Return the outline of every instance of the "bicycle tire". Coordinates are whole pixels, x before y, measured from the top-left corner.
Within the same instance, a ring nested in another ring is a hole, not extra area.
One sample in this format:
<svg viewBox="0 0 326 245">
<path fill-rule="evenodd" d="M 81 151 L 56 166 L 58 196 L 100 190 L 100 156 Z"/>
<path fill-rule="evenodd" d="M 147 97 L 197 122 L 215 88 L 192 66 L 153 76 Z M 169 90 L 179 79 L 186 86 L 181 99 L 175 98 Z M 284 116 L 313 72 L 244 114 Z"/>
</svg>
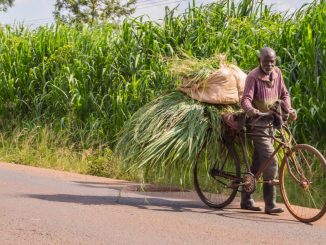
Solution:
<svg viewBox="0 0 326 245">
<path fill-rule="evenodd" d="M 201 160 L 200 156 L 202 152 L 198 154 L 193 170 L 194 182 L 194 186 L 197 193 L 200 199 L 208 206 L 214 208 L 220 209 L 230 204 L 234 199 L 237 193 L 238 188 L 231 189 L 223 187 L 223 184 L 222 184 L 209 174 L 211 170 L 211 165 L 207 164 L 204 166 L 204 164 Z M 231 158 L 231 165 L 227 166 L 230 174 L 234 174 L 236 177 L 240 178 L 241 173 L 240 170 L 240 164 L 238 156 L 233 147 L 228 150 L 228 154 Z M 225 178 L 218 177 L 224 181 L 228 180 Z M 203 165 L 205 169 L 202 169 Z"/>
<path fill-rule="evenodd" d="M 307 223 L 313 222 L 318 220 L 326 213 L 326 160 L 320 152 L 312 146 L 304 144 L 299 144 L 292 147 L 284 157 L 280 169 L 280 190 L 286 206 L 289 211 L 294 217 L 300 221 Z"/>
</svg>

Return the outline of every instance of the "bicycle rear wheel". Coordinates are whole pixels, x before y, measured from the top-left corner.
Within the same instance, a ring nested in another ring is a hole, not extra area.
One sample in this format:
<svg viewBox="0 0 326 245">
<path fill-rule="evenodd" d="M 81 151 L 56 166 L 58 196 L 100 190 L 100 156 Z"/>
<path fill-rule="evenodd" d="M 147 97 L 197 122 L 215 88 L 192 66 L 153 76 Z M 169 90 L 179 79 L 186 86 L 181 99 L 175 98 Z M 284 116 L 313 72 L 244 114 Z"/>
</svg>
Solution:
<svg viewBox="0 0 326 245">
<path fill-rule="evenodd" d="M 194 166 L 194 186 L 197 193 L 200 198 L 204 203 L 210 207 L 215 208 L 222 208 L 226 206 L 232 202 L 235 197 L 237 193 L 240 175 L 240 167 L 239 160 L 234 148 L 230 148 L 225 155 L 224 159 L 210 159 L 203 151 L 198 155 L 197 160 Z M 232 177 L 226 177 L 225 175 L 234 176 Z"/>
<path fill-rule="evenodd" d="M 326 160 L 318 150 L 311 146 L 302 144 L 294 146 L 284 157 L 280 170 L 280 187 L 282 196 L 286 206 L 291 214 L 297 219 L 303 222 L 313 222 L 321 218 L 326 213 Z"/>
</svg>

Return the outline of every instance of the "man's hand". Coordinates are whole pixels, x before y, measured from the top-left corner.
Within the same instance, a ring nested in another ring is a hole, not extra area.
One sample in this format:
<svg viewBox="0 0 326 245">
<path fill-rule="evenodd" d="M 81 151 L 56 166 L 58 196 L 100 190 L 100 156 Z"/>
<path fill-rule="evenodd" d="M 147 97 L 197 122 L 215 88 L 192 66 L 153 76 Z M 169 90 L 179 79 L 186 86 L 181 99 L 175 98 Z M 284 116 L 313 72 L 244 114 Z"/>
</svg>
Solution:
<svg viewBox="0 0 326 245">
<path fill-rule="evenodd" d="M 254 117 L 258 112 L 259 114 L 259 110 L 258 110 L 254 108 L 251 109 L 247 111 L 247 115 L 250 117 Z"/>
<path fill-rule="evenodd" d="M 289 115 L 292 121 L 293 119 L 293 121 L 297 120 L 297 114 L 295 109 L 291 108 L 289 111 Z"/>
</svg>

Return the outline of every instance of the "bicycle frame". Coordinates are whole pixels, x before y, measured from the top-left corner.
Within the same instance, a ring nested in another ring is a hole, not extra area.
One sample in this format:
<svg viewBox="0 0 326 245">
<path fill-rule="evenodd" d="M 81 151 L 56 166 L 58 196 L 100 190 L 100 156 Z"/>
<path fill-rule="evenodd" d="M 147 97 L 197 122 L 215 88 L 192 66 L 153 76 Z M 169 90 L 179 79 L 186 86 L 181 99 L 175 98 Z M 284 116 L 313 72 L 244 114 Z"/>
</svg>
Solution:
<svg viewBox="0 0 326 245">
<path fill-rule="evenodd" d="M 244 165 L 245 163 L 247 173 L 251 173 L 249 164 L 248 155 L 246 148 L 246 136 L 255 137 L 261 137 L 270 138 L 277 142 L 278 144 L 274 151 L 269 159 L 262 164 L 257 173 L 253 175 L 256 181 L 258 181 L 261 175 L 265 170 L 272 162 L 272 161 L 275 156 L 282 148 L 285 155 L 289 151 L 291 146 L 291 142 L 293 138 L 291 133 L 285 124 L 282 125 L 281 129 L 283 129 L 288 133 L 290 138 L 286 139 L 285 135 L 283 134 L 282 130 L 279 130 L 280 136 L 275 136 L 273 131 L 274 127 L 271 123 L 267 126 L 263 126 L 256 124 L 250 124 L 246 124 L 246 126 L 266 128 L 270 128 L 272 132 L 270 135 L 259 134 L 251 133 L 247 133 L 246 127 L 236 133 L 235 137 L 239 138 L 241 149 L 242 154 L 244 158 Z M 222 171 L 219 172 L 211 173 L 213 175 L 219 176 L 234 180 L 240 184 L 232 184 L 231 188 L 239 186 L 246 184 L 247 183 L 242 183 L 242 176 L 239 178 L 237 177 Z M 234 145 L 234 138 L 233 140 L 225 143 L 227 147 L 229 152 L 235 152 Z M 262 183 L 267 182 L 271 184 L 278 184 L 278 182 L 269 180 Z"/>
<path fill-rule="evenodd" d="M 246 115 L 242 114 L 235 114 L 231 120 L 236 120 L 237 124 L 230 125 L 229 121 L 225 120 L 225 124 L 224 133 L 222 137 L 224 147 L 222 152 L 217 157 L 208 155 L 205 155 L 201 158 L 197 157 L 194 169 L 194 183 L 196 191 L 202 201 L 210 207 L 217 208 L 223 208 L 232 202 L 236 196 L 238 192 L 253 193 L 256 189 L 257 183 L 267 183 L 271 185 L 280 185 L 280 192 L 285 204 L 289 211 L 294 217 L 303 222 L 313 222 L 321 218 L 326 212 L 325 187 L 326 161 L 322 154 L 315 148 L 306 144 L 297 144 L 292 134 L 283 118 L 273 112 L 269 113 L 259 113 L 257 118 L 247 120 Z M 251 138 L 260 137 L 272 142 L 274 146 L 273 152 L 269 149 L 268 159 L 265 158 L 264 162 L 259 162 L 258 171 L 255 169 L 251 172 L 249 153 L 246 145 L 247 141 L 247 135 Z M 267 179 L 261 181 L 261 177 L 268 167 L 275 164 L 273 160 L 278 156 L 279 170 L 279 179 Z M 271 121 L 257 121 L 263 117 L 270 118 L 267 116 L 271 116 Z"/>
<path fill-rule="evenodd" d="M 239 132 L 238 137 L 240 141 L 241 149 L 243 154 L 247 172 L 249 173 L 251 172 L 250 170 L 248 158 L 248 154 L 246 150 L 246 139 L 245 141 L 246 136 L 255 137 L 259 137 L 270 138 L 277 142 L 278 144 L 274 151 L 269 159 L 262 164 L 258 171 L 254 176 L 256 180 L 258 180 L 263 172 L 266 170 L 271 163 L 274 157 L 279 151 L 281 148 L 286 149 L 284 148 L 290 149 L 289 145 L 291 138 L 292 140 L 292 135 L 290 135 L 291 137 L 289 141 L 286 140 L 286 138 L 283 133 L 282 130 L 279 130 L 281 140 L 277 139 L 273 132 L 271 135 L 258 134 L 252 133 L 247 133 L 246 130 L 241 131 L 243 132 Z M 262 126 L 254 124 L 247 124 L 247 126 L 265 128 L 270 128 L 272 132 L 274 128 L 272 125 L 266 126 Z M 289 132 L 288 128 L 284 125 L 282 125 L 282 129 L 283 128 L 288 132 Z M 284 152 L 285 154 L 285 149 Z"/>
</svg>

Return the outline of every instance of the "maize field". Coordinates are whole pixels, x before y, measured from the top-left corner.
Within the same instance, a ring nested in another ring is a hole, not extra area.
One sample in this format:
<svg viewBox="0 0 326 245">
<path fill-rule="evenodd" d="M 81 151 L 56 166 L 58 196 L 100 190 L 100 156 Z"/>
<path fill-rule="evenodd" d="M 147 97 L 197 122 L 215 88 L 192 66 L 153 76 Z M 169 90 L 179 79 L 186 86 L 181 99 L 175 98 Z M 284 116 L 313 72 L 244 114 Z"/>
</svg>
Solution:
<svg viewBox="0 0 326 245">
<path fill-rule="evenodd" d="M 326 147 L 326 41 L 326 0 L 320 0 L 304 6 L 292 14 L 275 11 L 261 1 L 242 0 L 238 5 L 231 0 L 220 0 L 212 4 L 196 6 L 191 3 L 182 15 L 168 9 L 162 22 L 145 21 L 142 17 L 127 19 L 118 24 L 100 24 L 90 27 L 78 24 L 70 26 L 62 23 L 32 29 L 22 26 L 1 26 L 0 31 L 0 124 L 2 148 L 16 131 L 14 141 L 24 140 L 31 131 L 34 135 L 29 144 L 35 147 L 42 142 L 42 134 L 34 133 L 46 128 L 49 133 L 60 136 L 51 147 L 73 146 L 74 150 L 113 148 L 116 143 L 116 136 L 124 124 L 138 109 L 159 96 L 174 90 L 177 82 L 170 72 L 168 60 L 183 53 L 201 59 L 206 59 L 219 54 L 225 54 L 229 62 L 235 63 L 247 73 L 257 66 L 257 50 L 266 45 L 272 47 L 278 55 L 277 65 L 282 69 L 284 78 L 292 98 L 293 106 L 298 112 L 298 120 L 291 126 L 299 142 L 310 143 L 325 153 Z"/>
</svg>

